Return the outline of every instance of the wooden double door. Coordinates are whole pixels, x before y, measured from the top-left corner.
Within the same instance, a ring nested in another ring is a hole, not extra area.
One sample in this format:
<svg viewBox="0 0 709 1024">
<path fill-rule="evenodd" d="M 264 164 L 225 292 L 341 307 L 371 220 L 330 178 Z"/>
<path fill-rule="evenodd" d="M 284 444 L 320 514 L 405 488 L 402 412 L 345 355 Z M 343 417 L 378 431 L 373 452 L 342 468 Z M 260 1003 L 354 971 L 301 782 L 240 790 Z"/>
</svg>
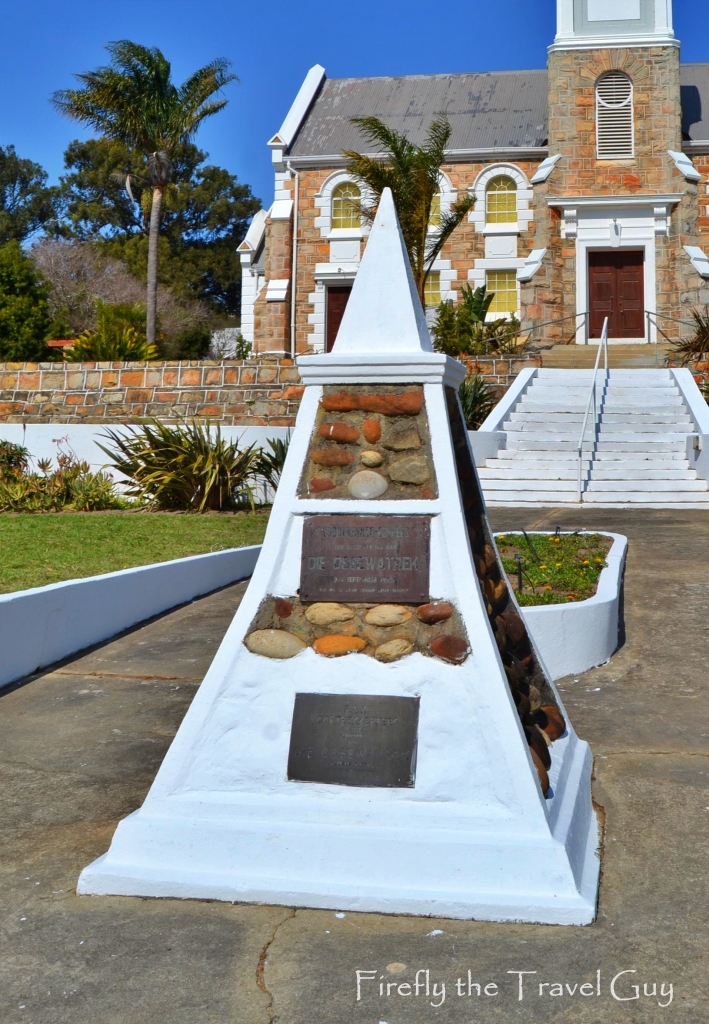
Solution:
<svg viewBox="0 0 709 1024">
<path fill-rule="evenodd" d="M 605 317 L 609 319 L 609 338 L 645 338 L 644 251 L 615 249 L 607 251 L 593 251 L 588 253 L 590 338 L 601 338 Z"/>
</svg>

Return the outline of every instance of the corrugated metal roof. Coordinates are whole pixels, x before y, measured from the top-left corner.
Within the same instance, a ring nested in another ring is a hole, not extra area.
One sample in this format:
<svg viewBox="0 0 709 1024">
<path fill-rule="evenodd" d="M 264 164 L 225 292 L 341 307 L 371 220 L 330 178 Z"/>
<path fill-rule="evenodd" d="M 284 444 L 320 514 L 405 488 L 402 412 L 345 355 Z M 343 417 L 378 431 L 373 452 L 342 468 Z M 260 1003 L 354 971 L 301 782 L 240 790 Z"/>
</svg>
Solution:
<svg viewBox="0 0 709 1024">
<path fill-rule="evenodd" d="M 368 78 L 326 79 L 291 148 L 290 154 L 297 157 L 317 157 L 340 154 L 344 148 L 365 151 L 370 148 L 350 119 L 363 115 L 377 116 L 390 127 L 404 133 L 413 143 L 422 144 L 429 124 L 438 112 L 447 113 L 452 129 L 449 150 L 478 150 L 544 146 L 547 136 L 547 70 L 522 71 Z M 694 141 L 709 140 L 709 63 L 681 65 L 681 87 L 684 135 Z"/>
<path fill-rule="evenodd" d="M 292 156 L 315 157 L 341 153 L 342 149 L 367 150 L 368 145 L 351 121 L 353 117 L 371 115 L 379 117 L 390 127 L 404 133 L 416 145 L 423 142 L 428 125 L 437 113 L 446 112 L 453 129 L 448 148 L 457 150 L 521 147 L 538 147 L 545 143 L 547 132 L 547 72 L 543 70 L 528 71 L 371 78 L 326 79 L 290 150 Z"/>
<path fill-rule="evenodd" d="M 709 140 L 709 63 L 682 64 L 680 69 L 681 89 L 681 100 L 683 116 L 682 123 L 683 135 L 693 141 L 702 141 Z"/>
</svg>

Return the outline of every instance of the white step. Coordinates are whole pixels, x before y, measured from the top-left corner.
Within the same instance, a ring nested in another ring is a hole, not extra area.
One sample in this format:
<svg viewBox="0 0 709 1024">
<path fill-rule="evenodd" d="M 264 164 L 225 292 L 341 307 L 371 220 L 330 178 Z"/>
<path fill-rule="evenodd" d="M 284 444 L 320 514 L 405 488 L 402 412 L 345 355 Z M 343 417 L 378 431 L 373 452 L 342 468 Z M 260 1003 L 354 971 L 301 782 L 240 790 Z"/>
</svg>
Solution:
<svg viewBox="0 0 709 1024">
<path fill-rule="evenodd" d="M 486 466 L 478 470 L 481 481 L 516 480 L 578 480 L 578 465 L 574 464 L 546 467 L 535 465 L 507 463 L 501 466 Z M 590 474 L 590 480 L 594 482 L 619 482 L 626 486 L 628 481 L 666 481 L 671 482 L 696 481 L 695 471 L 688 469 L 674 469 L 652 470 L 645 468 L 625 468 L 621 470 L 600 469 L 595 464 Z M 589 479 L 589 468 L 587 464 L 582 467 L 582 478 Z"/>
<path fill-rule="evenodd" d="M 598 480 L 592 475 L 591 479 L 587 486 L 587 491 L 598 492 L 616 492 L 620 491 L 627 492 L 663 492 L 682 493 L 695 491 L 700 492 L 709 492 L 707 481 L 698 479 L 690 480 L 633 480 L 631 484 L 626 480 Z"/>
<path fill-rule="evenodd" d="M 695 506 L 705 505 L 709 508 L 709 492 L 697 493 L 677 493 L 670 491 L 645 491 L 641 492 L 635 491 L 630 491 L 622 493 L 622 499 L 616 498 L 617 502 L 623 504 L 635 504 L 639 503 L 656 504 L 660 506 L 669 505 L 683 505 L 690 502 Z M 607 502 L 610 497 L 608 492 L 584 491 L 584 502 L 591 503 Z"/>
</svg>

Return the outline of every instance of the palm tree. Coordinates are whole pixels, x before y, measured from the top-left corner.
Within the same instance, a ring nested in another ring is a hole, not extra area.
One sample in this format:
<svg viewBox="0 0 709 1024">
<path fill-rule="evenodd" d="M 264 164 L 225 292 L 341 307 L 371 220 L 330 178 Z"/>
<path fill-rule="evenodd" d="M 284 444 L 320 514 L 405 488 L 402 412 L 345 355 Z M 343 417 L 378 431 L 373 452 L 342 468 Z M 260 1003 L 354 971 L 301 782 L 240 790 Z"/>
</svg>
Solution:
<svg viewBox="0 0 709 1024">
<path fill-rule="evenodd" d="M 418 146 L 374 116 L 353 118 L 365 139 L 377 146 L 383 155 L 372 157 L 350 150 L 343 151 L 348 160 L 347 170 L 377 201 L 386 187 L 391 188 L 420 299 L 423 305 L 425 283 L 434 262 L 446 241 L 475 203 L 475 198 L 465 191 L 447 211 L 436 212 L 433 219 L 434 202 L 440 191 L 440 168 L 445 159 L 445 149 L 451 135 L 451 127 L 446 115 L 439 115 L 430 123 L 424 145 Z M 372 220 L 376 211 L 376 203 L 371 208 L 362 203 L 361 210 L 366 219 Z"/>
<path fill-rule="evenodd" d="M 109 65 L 75 76 L 84 84 L 82 88 L 57 91 L 52 98 L 55 107 L 65 115 L 94 129 L 107 138 L 119 141 L 144 153 L 146 160 L 146 175 L 128 174 L 125 180 L 130 195 L 130 177 L 136 177 L 152 190 L 150 206 L 147 288 L 147 344 L 155 344 L 156 326 L 158 271 L 158 249 L 161 209 L 165 192 L 173 177 L 173 155 L 177 147 L 192 140 L 203 121 L 223 109 L 228 100 L 214 98 L 215 94 L 237 77 L 230 73 L 230 61 L 219 58 L 199 69 L 178 87 L 171 81 L 171 65 L 158 48 L 148 48 L 126 40 L 108 44 L 111 61 Z"/>
</svg>

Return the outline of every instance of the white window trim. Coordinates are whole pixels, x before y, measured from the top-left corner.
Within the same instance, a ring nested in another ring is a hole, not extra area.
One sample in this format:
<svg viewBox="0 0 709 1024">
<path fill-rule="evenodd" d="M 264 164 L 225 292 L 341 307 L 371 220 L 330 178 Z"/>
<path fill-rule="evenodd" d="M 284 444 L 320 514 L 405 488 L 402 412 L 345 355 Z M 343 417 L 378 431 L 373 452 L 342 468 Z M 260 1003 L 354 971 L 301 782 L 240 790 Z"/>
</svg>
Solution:
<svg viewBox="0 0 709 1024">
<path fill-rule="evenodd" d="M 488 166 L 477 177 L 472 190 L 476 198 L 475 206 L 468 216 L 468 220 L 480 234 L 517 234 L 528 229 L 535 216 L 532 208 L 533 196 L 533 189 L 526 175 L 516 165 L 509 163 L 502 163 Z M 487 224 L 486 198 L 488 186 L 491 180 L 502 175 L 510 177 L 517 184 L 517 221 L 506 224 Z"/>
<path fill-rule="evenodd" d="M 370 227 L 363 219 L 360 228 L 343 228 L 333 229 L 331 212 L 332 208 L 332 194 L 335 187 L 343 183 L 348 182 L 356 184 L 361 190 L 361 186 L 355 180 L 352 175 L 343 170 L 337 170 L 325 179 L 315 197 L 315 206 L 320 211 L 314 222 L 315 227 L 320 229 L 321 237 L 330 240 L 360 239 L 369 235 Z M 362 190 L 362 198 L 367 201 L 366 193 Z"/>
</svg>

